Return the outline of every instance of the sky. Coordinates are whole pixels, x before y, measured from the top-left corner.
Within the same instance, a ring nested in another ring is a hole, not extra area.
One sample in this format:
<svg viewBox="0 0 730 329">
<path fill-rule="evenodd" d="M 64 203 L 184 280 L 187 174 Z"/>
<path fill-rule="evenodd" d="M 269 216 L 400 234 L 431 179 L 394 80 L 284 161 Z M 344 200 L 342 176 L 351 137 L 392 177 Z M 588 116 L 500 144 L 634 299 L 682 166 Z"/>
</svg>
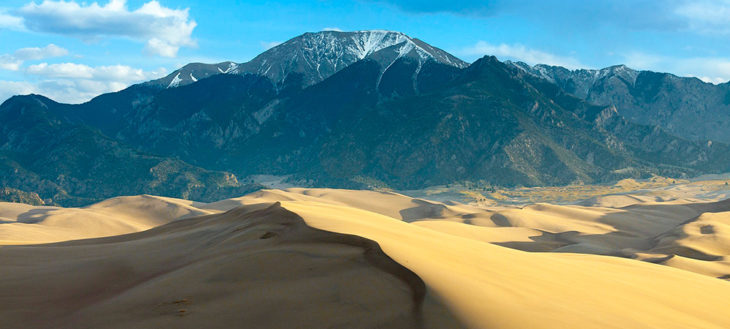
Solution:
<svg viewBox="0 0 730 329">
<path fill-rule="evenodd" d="M 447 51 L 469 63 L 485 55 L 495 55 L 501 60 L 518 60 L 533 64 L 550 64 L 572 68 L 601 68 L 622 63 L 634 69 L 668 72 L 681 76 L 697 77 L 707 82 L 722 83 L 730 80 L 730 0 L 558 0 L 406 1 L 390 0 L 217 1 L 172 0 L 50 1 L 4 0 L 0 4 L 0 102 L 15 94 L 39 93 L 61 102 L 82 103 L 102 93 L 120 90 L 132 84 L 161 77 L 190 62 L 216 63 L 224 61 L 245 62 L 271 47 L 305 32 L 328 30 L 356 31 L 374 29 L 400 31 Z"/>
</svg>

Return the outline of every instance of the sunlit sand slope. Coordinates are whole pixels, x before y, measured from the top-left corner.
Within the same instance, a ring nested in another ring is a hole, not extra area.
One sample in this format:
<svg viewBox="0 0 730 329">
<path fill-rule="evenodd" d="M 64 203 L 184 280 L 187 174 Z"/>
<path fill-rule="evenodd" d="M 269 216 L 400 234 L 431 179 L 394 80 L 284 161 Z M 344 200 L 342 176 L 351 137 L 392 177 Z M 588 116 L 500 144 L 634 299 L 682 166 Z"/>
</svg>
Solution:
<svg viewBox="0 0 730 329">
<path fill-rule="evenodd" d="M 0 202 L 0 245 L 17 244 L 44 243 L 124 234 L 146 230 L 177 219 L 208 214 L 214 212 L 193 207 L 193 202 L 184 200 L 143 195 L 113 198 L 84 208 L 68 208 L 31 206 L 23 204 Z"/>
<path fill-rule="evenodd" d="M 388 255 L 416 273 L 453 308 L 463 321 L 473 328 L 727 328 L 730 324 L 726 311 L 730 290 L 728 282 L 687 271 L 623 258 L 590 255 L 522 252 L 409 224 L 371 212 L 333 205 L 284 202 L 283 206 L 303 216 L 308 225 L 330 231 L 359 235 L 377 241 Z"/>
</svg>

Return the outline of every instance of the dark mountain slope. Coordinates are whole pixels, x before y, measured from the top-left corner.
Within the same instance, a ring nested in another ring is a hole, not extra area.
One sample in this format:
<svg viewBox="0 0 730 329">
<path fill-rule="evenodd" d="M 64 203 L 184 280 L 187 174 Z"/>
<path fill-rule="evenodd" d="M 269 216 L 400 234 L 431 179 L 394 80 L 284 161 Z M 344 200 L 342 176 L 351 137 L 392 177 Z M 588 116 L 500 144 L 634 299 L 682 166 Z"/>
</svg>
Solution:
<svg viewBox="0 0 730 329">
<path fill-rule="evenodd" d="M 554 86 L 511 69 L 491 57 L 475 62 L 457 81 L 439 91 L 358 108 L 359 113 L 346 112 L 349 119 L 337 122 L 318 151 L 321 169 L 315 171 L 330 177 L 342 178 L 364 176 L 385 182 L 397 188 L 413 188 L 462 180 L 479 180 L 502 185 L 543 185 L 564 184 L 578 181 L 589 182 L 607 181 L 629 176 L 656 173 L 679 175 L 694 172 L 694 167 L 715 164 L 722 168 L 721 153 L 711 152 L 694 143 L 681 140 L 651 128 L 635 125 L 615 117 L 611 124 L 598 120 L 603 108 L 589 105 L 559 91 Z M 642 138 L 654 137 L 650 146 L 642 145 L 646 141 L 626 133 L 636 128 Z M 684 152 L 687 159 L 675 157 L 669 144 Z M 715 145 L 720 150 L 728 148 Z"/>
<path fill-rule="evenodd" d="M 633 70 L 622 65 L 615 66 L 599 70 L 571 70 L 561 67 L 543 65 L 529 66 L 523 63 L 508 63 L 531 74 L 551 81 L 565 91 L 590 103 L 606 106 L 615 106 L 619 113 L 631 121 L 642 124 L 659 126 L 669 133 L 689 140 L 704 141 L 710 140 L 730 143 L 730 83 L 716 85 L 703 82 L 696 78 L 679 77 L 672 74 Z"/>
<path fill-rule="evenodd" d="M 234 193 L 238 194 L 253 190 L 253 186 L 242 184 L 230 173 L 209 171 L 178 160 L 140 153 L 101 134 L 97 130 L 84 125 L 72 123 L 62 116 L 66 107 L 41 96 L 15 96 L 4 103 L 0 109 L 0 185 L 38 193 L 44 199 L 53 199 L 47 203 L 69 205 L 82 205 L 114 196 L 145 193 L 176 197 L 211 200 Z"/>
</svg>

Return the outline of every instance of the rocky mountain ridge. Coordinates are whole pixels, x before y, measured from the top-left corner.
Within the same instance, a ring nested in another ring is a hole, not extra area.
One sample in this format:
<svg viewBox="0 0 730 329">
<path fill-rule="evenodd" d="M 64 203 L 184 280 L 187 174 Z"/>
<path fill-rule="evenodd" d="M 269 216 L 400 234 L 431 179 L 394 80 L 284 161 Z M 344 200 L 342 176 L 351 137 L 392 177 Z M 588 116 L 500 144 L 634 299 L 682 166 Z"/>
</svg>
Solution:
<svg viewBox="0 0 730 329">
<path fill-rule="evenodd" d="M 286 63 L 286 76 L 271 73 L 274 51 L 265 52 L 251 67 L 263 68 L 264 58 L 271 68 L 242 74 L 245 65 L 228 62 L 214 65 L 190 64 L 163 80 L 135 85 L 116 93 L 104 94 L 82 105 L 59 104 L 39 95 L 16 96 L 0 106 L 0 179 L 6 187 L 37 193 L 43 199 L 67 205 L 78 205 L 116 195 L 148 193 L 201 200 L 239 195 L 258 186 L 249 178 L 261 174 L 287 176 L 298 185 L 356 188 L 385 187 L 404 190 L 467 181 L 482 185 L 531 186 L 597 183 L 659 175 L 678 177 L 725 172 L 730 170 L 730 146 L 726 143 L 682 138 L 661 125 L 635 122 L 620 106 L 591 103 L 599 84 L 623 82 L 633 88 L 643 85 L 646 73 L 637 73 L 620 66 L 598 72 L 566 73 L 559 68 L 539 67 L 533 70 L 521 64 L 501 62 L 487 55 L 468 66 L 439 50 L 399 33 L 376 31 L 369 35 L 383 44 L 367 43 L 368 38 L 352 40 L 365 32 L 305 34 L 279 46 L 289 56 L 275 63 Z M 314 56 L 307 42 L 327 44 L 324 39 L 337 43 L 327 48 L 332 57 L 318 57 L 319 72 L 305 60 Z"/>
<path fill-rule="evenodd" d="M 670 133 L 686 139 L 706 142 L 710 141 L 730 143 L 730 83 L 717 84 L 707 83 L 695 78 L 680 77 L 667 73 L 634 70 L 622 65 L 613 66 L 599 70 L 570 70 L 559 66 L 539 65 L 530 66 L 519 62 L 507 62 L 507 64 L 520 69 L 532 75 L 551 81 L 568 93 L 593 104 L 605 106 L 615 106 L 620 114 L 630 120 L 640 124 L 660 126 Z"/>
</svg>

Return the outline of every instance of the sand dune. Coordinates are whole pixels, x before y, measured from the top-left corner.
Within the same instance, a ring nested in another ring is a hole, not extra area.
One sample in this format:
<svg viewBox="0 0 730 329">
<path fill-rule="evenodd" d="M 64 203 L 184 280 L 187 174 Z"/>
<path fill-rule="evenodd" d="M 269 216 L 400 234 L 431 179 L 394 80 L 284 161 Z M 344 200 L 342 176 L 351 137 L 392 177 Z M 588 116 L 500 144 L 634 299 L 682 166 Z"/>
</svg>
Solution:
<svg viewBox="0 0 730 329">
<path fill-rule="evenodd" d="M 359 235 L 377 241 L 388 255 L 416 273 L 438 294 L 443 297 L 466 324 L 473 328 L 634 328 L 643 327 L 666 328 L 725 328 L 730 326 L 730 319 L 725 316 L 726 301 L 730 296 L 730 286 L 727 282 L 685 271 L 621 258 L 586 255 L 522 252 L 417 227 L 381 215 L 339 206 L 284 202 L 283 206 L 301 215 L 310 226 L 330 231 Z"/>
<path fill-rule="evenodd" d="M 230 199 L 208 204 L 201 207 L 208 209 L 227 210 L 235 207 L 263 202 L 292 201 L 310 201 L 351 207 L 366 210 L 391 217 L 408 221 L 423 219 L 443 219 L 474 211 L 483 211 L 483 209 L 461 204 L 448 205 L 438 202 L 412 198 L 404 195 L 392 192 L 379 192 L 363 190 L 349 190 L 292 188 L 284 190 L 264 190 L 253 193 L 240 198 Z"/>
<path fill-rule="evenodd" d="M 216 211 L 194 208 L 192 202 L 183 200 L 145 195 L 141 196 L 121 197 L 111 199 L 83 208 L 40 207 L 14 203 L 0 203 L 0 245 L 19 244 L 45 243 L 99 237 L 116 235 L 137 232 L 161 225 L 177 219 L 214 213 Z"/>
<path fill-rule="evenodd" d="M 148 196 L 117 198 L 78 210 L 0 203 L 0 239 L 5 245 L 108 236 L 103 238 L 36 246 L 0 246 L 0 287 L 0 317 L 20 327 L 44 328 L 56 323 L 75 328 L 222 327 L 243 323 L 256 327 L 457 328 L 462 326 L 477 328 L 730 328 L 726 308 L 730 293 L 730 201 L 702 202 L 690 197 L 659 199 L 642 195 L 613 196 L 578 205 L 535 204 L 530 206 L 485 208 L 453 202 L 444 203 L 412 198 L 397 193 L 324 189 L 262 190 L 246 196 L 207 204 Z"/>
<path fill-rule="evenodd" d="M 278 203 L 265 207 L 243 207 L 221 214 L 177 221 L 145 232 L 121 236 L 40 246 L 8 246 L 0 248 L 0 315 L 4 328 L 309 328 L 457 328 L 461 326 L 446 308 L 429 293 L 419 277 L 384 254 L 376 243 L 357 236 L 336 234 L 307 227 L 299 216 L 284 209 Z"/>
</svg>

